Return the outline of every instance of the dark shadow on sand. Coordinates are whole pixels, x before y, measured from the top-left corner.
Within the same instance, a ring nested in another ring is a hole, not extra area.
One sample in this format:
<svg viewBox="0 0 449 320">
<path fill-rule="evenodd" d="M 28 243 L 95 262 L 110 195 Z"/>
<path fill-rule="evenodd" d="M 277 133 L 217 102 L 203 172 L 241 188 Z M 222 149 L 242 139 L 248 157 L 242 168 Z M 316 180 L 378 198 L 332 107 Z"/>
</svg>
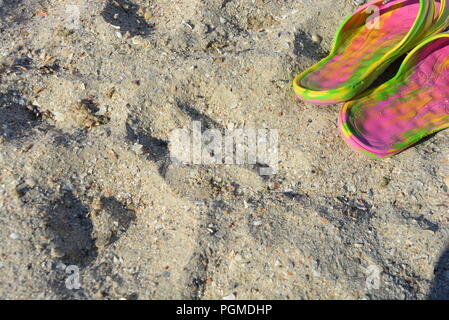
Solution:
<svg viewBox="0 0 449 320">
<path fill-rule="evenodd" d="M 2 0 L 0 3 L 0 33 L 9 28 L 21 24 L 27 20 L 31 15 L 31 8 L 24 7 L 26 8 L 21 7 L 23 0 Z"/>
<path fill-rule="evenodd" d="M 298 30 L 295 35 L 294 48 L 294 54 L 298 56 L 304 56 L 315 61 L 320 60 L 326 57 L 327 53 L 321 46 L 319 43 L 313 41 L 310 35 L 305 32 L 301 30 Z"/>
<path fill-rule="evenodd" d="M 28 104 L 27 102 L 17 90 L 10 90 L 0 96 L 0 137 L 9 142 L 20 139 L 33 134 L 33 129 L 41 123 L 38 110 Z"/>
<path fill-rule="evenodd" d="M 109 23 L 114 26 L 119 27 L 121 32 L 129 32 L 131 36 L 137 36 L 135 35 L 145 36 L 149 35 L 153 30 L 153 26 L 147 23 L 147 21 L 142 16 L 138 14 L 139 7 L 135 4 L 130 1 L 126 0 L 109 0 L 106 6 L 103 10 L 101 14 L 105 21 Z"/>
<path fill-rule="evenodd" d="M 434 279 L 429 295 L 429 299 L 434 300 L 449 300 L 449 246 L 443 253 L 440 258 L 434 270 Z"/>
</svg>

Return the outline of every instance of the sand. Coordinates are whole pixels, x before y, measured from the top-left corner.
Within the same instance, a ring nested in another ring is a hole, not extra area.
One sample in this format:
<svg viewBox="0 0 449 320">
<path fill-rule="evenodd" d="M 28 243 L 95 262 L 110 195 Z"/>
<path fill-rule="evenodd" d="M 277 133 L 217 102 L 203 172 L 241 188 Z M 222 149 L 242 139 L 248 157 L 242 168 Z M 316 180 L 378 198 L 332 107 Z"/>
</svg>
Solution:
<svg viewBox="0 0 449 320">
<path fill-rule="evenodd" d="M 97 0 L 0 0 L 0 297 L 6 299 L 418 299 L 449 298 L 449 266 L 447 256 L 449 225 L 449 131 L 444 131 L 394 157 L 375 161 L 350 149 L 340 137 L 337 126 L 338 105 L 316 107 L 296 100 L 290 83 L 294 76 L 327 54 L 340 22 L 357 8 L 356 1 L 342 0 L 177 0 Z M 198 120 L 204 129 L 232 130 L 237 128 L 278 130 L 278 163 L 276 175 L 260 175 L 263 164 L 184 164 L 174 161 L 171 134 L 175 129 L 190 128 Z"/>
</svg>

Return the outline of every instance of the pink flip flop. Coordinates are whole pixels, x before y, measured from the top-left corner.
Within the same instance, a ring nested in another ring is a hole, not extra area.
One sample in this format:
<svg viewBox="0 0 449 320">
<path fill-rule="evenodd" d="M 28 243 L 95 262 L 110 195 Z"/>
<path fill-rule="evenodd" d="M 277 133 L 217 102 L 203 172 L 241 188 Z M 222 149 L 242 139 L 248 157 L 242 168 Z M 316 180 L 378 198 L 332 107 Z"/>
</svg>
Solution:
<svg viewBox="0 0 449 320">
<path fill-rule="evenodd" d="M 411 50 L 427 37 L 442 31 L 449 26 L 449 5 L 446 0 L 375 0 L 361 7 L 341 25 L 337 33 L 331 53 L 325 58 L 296 77 L 293 82 L 293 87 L 296 94 L 301 100 L 317 104 L 330 104 L 343 102 L 351 99 L 368 88 L 373 81 L 396 59 Z"/>
<path fill-rule="evenodd" d="M 347 103 L 342 107 L 339 117 L 339 125 L 344 138 L 352 147 L 376 158 L 389 156 L 398 153 L 431 134 L 449 127 L 449 35 L 444 33 L 429 37 L 408 54 L 395 77 L 382 85 Z"/>
</svg>

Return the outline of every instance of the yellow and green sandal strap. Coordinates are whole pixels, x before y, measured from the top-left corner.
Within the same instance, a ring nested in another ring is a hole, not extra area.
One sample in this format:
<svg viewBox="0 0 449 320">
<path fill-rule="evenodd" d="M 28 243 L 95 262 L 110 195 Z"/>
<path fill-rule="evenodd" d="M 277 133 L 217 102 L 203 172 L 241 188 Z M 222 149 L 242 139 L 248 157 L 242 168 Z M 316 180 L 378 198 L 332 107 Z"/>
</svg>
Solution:
<svg viewBox="0 0 449 320">
<path fill-rule="evenodd" d="M 449 27 L 449 4 L 447 0 L 440 0 L 440 10 L 438 14 L 435 18 L 433 28 L 432 26 L 431 34 L 438 33 L 443 31 Z M 433 0 L 434 2 L 437 0 Z"/>
</svg>

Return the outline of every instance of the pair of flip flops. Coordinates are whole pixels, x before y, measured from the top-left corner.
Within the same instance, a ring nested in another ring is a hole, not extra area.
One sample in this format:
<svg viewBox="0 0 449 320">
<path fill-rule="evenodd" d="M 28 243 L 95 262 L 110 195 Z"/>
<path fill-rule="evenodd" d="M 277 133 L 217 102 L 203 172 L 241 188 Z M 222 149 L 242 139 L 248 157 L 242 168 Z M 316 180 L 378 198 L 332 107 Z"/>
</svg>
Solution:
<svg viewBox="0 0 449 320">
<path fill-rule="evenodd" d="M 386 157 L 398 153 L 414 144 L 426 136 L 449 127 L 449 34 L 439 33 L 449 27 L 449 4 L 444 0 L 375 0 L 361 7 L 342 24 L 337 34 L 333 48 L 328 56 L 295 78 L 293 84 L 295 92 L 300 99 L 314 104 L 331 104 L 346 102 L 341 109 L 339 116 L 339 126 L 343 136 L 350 146 L 376 158 Z M 398 58 L 408 52 L 397 73 L 393 78 L 377 88 L 368 89 L 371 84 Z"/>
</svg>

